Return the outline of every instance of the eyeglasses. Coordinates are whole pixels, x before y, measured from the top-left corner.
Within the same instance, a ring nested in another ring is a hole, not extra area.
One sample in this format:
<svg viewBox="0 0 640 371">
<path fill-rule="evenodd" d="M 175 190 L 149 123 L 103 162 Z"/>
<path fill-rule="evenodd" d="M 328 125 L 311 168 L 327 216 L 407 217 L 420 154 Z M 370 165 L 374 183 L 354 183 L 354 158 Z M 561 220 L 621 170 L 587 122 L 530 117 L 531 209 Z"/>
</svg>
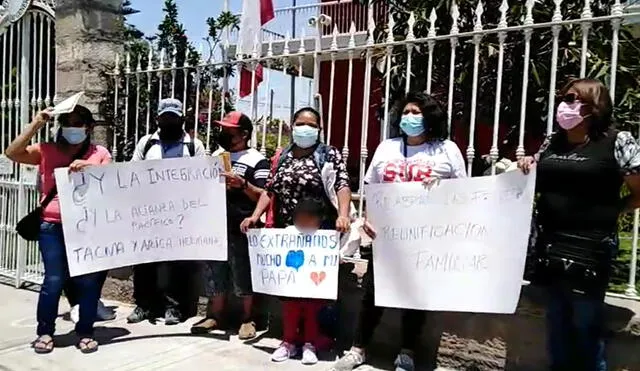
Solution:
<svg viewBox="0 0 640 371">
<path fill-rule="evenodd" d="M 576 101 L 580 101 L 580 97 L 577 94 L 573 93 L 569 93 L 561 97 L 561 101 L 567 103 L 575 103 Z"/>
</svg>

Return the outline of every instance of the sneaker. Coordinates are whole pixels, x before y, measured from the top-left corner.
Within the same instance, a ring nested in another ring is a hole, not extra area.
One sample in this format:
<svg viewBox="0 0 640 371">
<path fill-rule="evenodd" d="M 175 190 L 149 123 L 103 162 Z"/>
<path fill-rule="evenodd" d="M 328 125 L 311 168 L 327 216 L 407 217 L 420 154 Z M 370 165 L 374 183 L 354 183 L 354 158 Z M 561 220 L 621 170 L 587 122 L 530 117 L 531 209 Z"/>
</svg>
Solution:
<svg viewBox="0 0 640 371">
<path fill-rule="evenodd" d="M 287 360 L 297 355 L 297 348 L 292 344 L 286 342 L 282 342 L 280 346 L 272 353 L 271 360 L 275 362 L 282 362 Z"/>
<path fill-rule="evenodd" d="M 165 311 L 164 321 L 165 325 L 176 325 L 180 323 L 181 321 L 181 317 L 180 312 L 176 309 L 170 308 Z"/>
<path fill-rule="evenodd" d="M 345 352 L 344 356 L 336 361 L 333 366 L 328 371 L 351 371 L 363 364 L 365 360 L 364 355 L 354 351 Z"/>
<path fill-rule="evenodd" d="M 238 332 L 238 338 L 241 340 L 248 340 L 256 337 L 256 326 L 254 322 L 247 322 L 242 324 Z"/>
<path fill-rule="evenodd" d="M 218 324 L 216 320 L 212 318 L 205 318 L 195 323 L 191 328 L 191 333 L 196 335 L 199 334 L 206 334 L 218 328 Z"/>
<path fill-rule="evenodd" d="M 414 361 L 411 355 L 404 353 L 400 353 L 397 357 L 394 363 L 395 369 L 395 371 L 414 371 L 415 369 Z"/>
<path fill-rule="evenodd" d="M 97 314 L 97 320 L 100 321 L 107 321 L 114 320 L 116 317 L 116 312 L 111 309 L 107 308 L 101 300 L 98 301 Z"/>
<path fill-rule="evenodd" d="M 131 324 L 142 322 L 142 321 L 151 319 L 150 312 L 138 306 L 133 311 L 127 318 L 127 322 Z"/>
<path fill-rule="evenodd" d="M 305 343 L 302 349 L 302 361 L 301 361 L 303 365 L 313 365 L 317 363 L 318 362 L 318 358 L 317 356 L 315 347 L 311 344 L 309 343 Z"/>
</svg>

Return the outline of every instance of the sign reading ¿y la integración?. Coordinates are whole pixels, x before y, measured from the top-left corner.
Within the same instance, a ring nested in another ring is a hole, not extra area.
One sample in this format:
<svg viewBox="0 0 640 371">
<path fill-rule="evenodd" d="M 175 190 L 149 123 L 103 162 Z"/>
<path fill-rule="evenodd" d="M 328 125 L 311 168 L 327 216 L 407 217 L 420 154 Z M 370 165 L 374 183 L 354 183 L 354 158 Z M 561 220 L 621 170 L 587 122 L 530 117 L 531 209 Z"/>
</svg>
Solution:
<svg viewBox="0 0 640 371">
<path fill-rule="evenodd" d="M 217 157 L 194 157 L 122 163 L 91 167 L 77 173 L 70 173 L 67 168 L 56 169 L 55 174 L 58 189 L 69 269 L 72 276 L 150 262 L 182 260 L 227 260 L 226 215 L 226 192 L 221 160 Z"/>
</svg>

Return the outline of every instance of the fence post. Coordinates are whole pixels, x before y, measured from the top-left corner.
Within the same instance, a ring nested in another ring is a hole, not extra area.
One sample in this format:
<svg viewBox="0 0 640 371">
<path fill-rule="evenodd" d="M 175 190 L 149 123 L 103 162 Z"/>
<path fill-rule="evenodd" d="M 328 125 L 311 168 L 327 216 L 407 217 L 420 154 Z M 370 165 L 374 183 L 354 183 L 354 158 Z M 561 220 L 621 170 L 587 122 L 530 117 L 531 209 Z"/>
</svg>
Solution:
<svg viewBox="0 0 640 371">
<path fill-rule="evenodd" d="M 29 105 L 26 103 L 29 101 L 30 75 L 30 65 L 31 35 L 30 28 L 32 15 L 28 13 L 21 19 L 21 33 L 22 37 L 21 41 L 20 78 L 20 83 L 18 84 L 20 91 L 20 106 L 19 127 L 21 132 L 29 122 Z M 18 238 L 15 287 L 18 288 L 22 285 L 22 280 L 25 269 L 27 249 L 26 242 L 23 238 Z M 26 206 L 25 177 L 26 169 L 25 165 L 19 165 L 18 194 L 18 220 L 26 214 Z"/>
</svg>

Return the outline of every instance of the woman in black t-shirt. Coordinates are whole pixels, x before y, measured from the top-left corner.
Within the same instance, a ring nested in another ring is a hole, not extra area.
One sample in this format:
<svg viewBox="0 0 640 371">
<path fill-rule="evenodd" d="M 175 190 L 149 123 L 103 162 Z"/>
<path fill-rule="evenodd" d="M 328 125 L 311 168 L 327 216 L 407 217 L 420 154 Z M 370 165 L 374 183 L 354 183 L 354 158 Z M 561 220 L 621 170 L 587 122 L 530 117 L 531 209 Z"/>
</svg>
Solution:
<svg viewBox="0 0 640 371">
<path fill-rule="evenodd" d="M 613 110 L 609 91 L 600 81 L 581 79 L 572 81 L 562 90 L 561 101 L 557 108 L 556 119 L 559 129 L 547 139 L 536 155 L 521 159 L 517 165 L 526 173 L 535 166 L 537 174 L 536 189 L 540 196 L 536 204 L 539 233 L 536 245 L 534 283 L 545 285 L 550 293 L 547 311 L 548 346 L 552 370 L 568 370 L 603 371 L 607 369 L 602 331 L 604 319 L 604 298 L 609 278 L 611 262 L 617 250 L 617 220 L 620 213 L 629 211 L 640 206 L 640 148 L 630 133 L 613 130 L 612 114 Z M 625 183 L 631 192 L 629 196 L 620 199 L 620 191 Z"/>
</svg>

